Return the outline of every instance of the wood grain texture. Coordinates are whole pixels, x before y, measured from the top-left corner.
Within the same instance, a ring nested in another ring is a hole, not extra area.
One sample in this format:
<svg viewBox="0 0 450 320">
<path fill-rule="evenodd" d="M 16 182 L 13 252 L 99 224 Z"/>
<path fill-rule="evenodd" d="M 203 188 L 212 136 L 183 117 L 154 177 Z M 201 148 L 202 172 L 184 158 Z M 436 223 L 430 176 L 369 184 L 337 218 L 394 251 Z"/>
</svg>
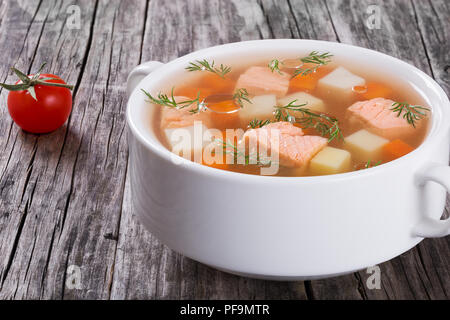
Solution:
<svg viewBox="0 0 450 320">
<path fill-rule="evenodd" d="M 127 176 L 127 148 L 124 111 L 126 106 L 125 81 L 128 72 L 141 61 L 154 60 L 165 62 L 198 49 L 229 42 L 271 38 L 303 38 L 345 42 L 381 51 L 409 62 L 431 75 L 449 92 L 450 47 L 449 5 L 447 0 L 348 1 L 282 0 L 258 0 L 122 1 L 60 0 L 10 1 L 0 0 L 0 46 L 7 49 L 0 66 L 0 81 L 15 81 L 8 68 L 12 65 L 28 71 L 35 70 L 40 63 L 47 60 L 49 70 L 76 85 L 73 112 L 66 126 L 53 133 L 39 136 L 24 133 L 13 124 L 7 113 L 5 92 L 0 91 L 0 196 L 0 299 L 410 299 L 448 299 L 450 294 L 449 239 L 429 239 L 397 258 L 380 265 L 382 285 L 380 290 L 369 290 L 365 284 L 369 275 L 364 271 L 332 279 L 301 282 L 273 282 L 249 279 L 222 273 L 171 251 L 145 230 L 133 215 L 129 180 Z M 67 9 L 72 3 L 81 7 L 82 21 L 80 31 L 66 28 Z M 65 285 L 67 268 L 72 265 L 81 267 L 81 289 L 70 289 Z M 367 29 L 368 5 L 378 5 L 382 13 L 380 29 Z"/>
</svg>

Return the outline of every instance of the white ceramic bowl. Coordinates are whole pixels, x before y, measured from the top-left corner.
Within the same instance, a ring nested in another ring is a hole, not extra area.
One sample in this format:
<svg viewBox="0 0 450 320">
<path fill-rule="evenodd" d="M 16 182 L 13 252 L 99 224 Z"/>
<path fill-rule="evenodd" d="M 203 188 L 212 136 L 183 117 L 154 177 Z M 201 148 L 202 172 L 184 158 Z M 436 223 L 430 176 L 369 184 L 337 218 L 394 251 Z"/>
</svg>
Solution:
<svg viewBox="0 0 450 320">
<path fill-rule="evenodd" d="M 450 103 L 446 95 L 436 82 L 420 70 L 395 58 L 368 49 L 337 43 L 309 40 L 262 40 L 228 44 L 198 51 L 167 63 L 149 62 L 137 67 L 130 75 L 128 85 L 130 95 L 127 111 L 129 133 L 132 197 L 136 214 L 147 229 L 169 247 L 193 259 L 225 271 L 258 278 L 285 280 L 292 280 L 325 277 L 355 271 L 384 262 L 412 248 L 425 237 L 440 237 L 450 234 L 450 220 L 439 220 L 444 208 L 446 192 L 450 189 L 449 146 Z M 244 63 L 252 59 L 291 56 L 297 52 L 305 53 L 313 50 L 327 51 L 361 65 L 369 63 L 371 67 L 395 73 L 397 77 L 410 83 L 432 108 L 432 126 L 424 143 L 413 152 L 397 160 L 370 169 L 337 175 L 313 177 L 274 177 L 246 175 L 209 168 L 180 158 L 181 164 L 174 164 L 172 154 L 158 141 L 150 127 L 152 111 L 140 89 L 146 89 L 153 93 L 168 87 L 190 61 L 206 58 L 225 64 L 235 61 L 237 57 Z"/>
</svg>

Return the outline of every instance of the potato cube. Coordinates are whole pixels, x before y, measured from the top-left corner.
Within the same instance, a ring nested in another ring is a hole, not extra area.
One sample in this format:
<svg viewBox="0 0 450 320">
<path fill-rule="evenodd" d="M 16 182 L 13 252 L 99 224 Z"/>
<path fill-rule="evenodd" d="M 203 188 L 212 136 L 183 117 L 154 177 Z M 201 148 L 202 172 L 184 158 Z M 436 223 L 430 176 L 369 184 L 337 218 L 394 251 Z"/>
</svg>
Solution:
<svg viewBox="0 0 450 320">
<path fill-rule="evenodd" d="M 358 161 L 366 162 L 370 160 L 371 161 L 377 161 L 382 160 L 382 154 L 383 146 L 387 144 L 390 141 L 386 139 L 371 133 L 368 131 L 363 129 L 345 138 L 345 148 L 352 153 L 353 158 Z"/>
<path fill-rule="evenodd" d="M 276 95 L 259 95 L 261 96 L 256 96 L 250 99 L 251 103 L 243 100 L 243 108 L 239 112 L 241 123 L 244 127 L 248 125 L 250 121 L 254 119 L 263 120 L 269 119 L 273 117 L 274 108 L 276 105 Z"/>
<path fill-rule="evenodd" d="M 318 81 L 318 89 L 322 96 L 323 95 L 333 97 L 333 98 L 346 103 L 350 102 L 354 96 L 354 92 L 351 90 L 355 86 L 363 86 L 365 83 L 365 79 L 353 74 L 343 67 L 339 67 Z"/>
<path fill-rule="evenodd" d="M 334 174 L 346 172 L 350 170 L 351 162 L 351 155 L 348 151 L 327 146 L 316 155 L 310 162 L 310 172 L 316 175 L 321 175 Z"/>
<path fill-rule="evenodd" d="M 288 104 L 295 100 L 298 100 L 294 103 L 297 105 L 306 104 L 304 107 L 317 112 L 325 112 L 325 106 L 324 102 L 320 99 L 313 96 L 305 92 L 296 92 L 280 99 L 278 99 L 278 104 L 279 106 L 283 106 Z"/>
<path fill-rule="evenodd" d="M 248 91 L 249 95 L 256 96 L 270 94 L 274 94 L 278 97 L 282 97 L 286 95 L 289 87 L 290 75 L 284 72 L 273 72 L 266 66 L 253 66 L 248 69 L 242 74 L 240 76 L 237 81 L 235 90 L 242 88 L 244 88 Z"/>
</svg>

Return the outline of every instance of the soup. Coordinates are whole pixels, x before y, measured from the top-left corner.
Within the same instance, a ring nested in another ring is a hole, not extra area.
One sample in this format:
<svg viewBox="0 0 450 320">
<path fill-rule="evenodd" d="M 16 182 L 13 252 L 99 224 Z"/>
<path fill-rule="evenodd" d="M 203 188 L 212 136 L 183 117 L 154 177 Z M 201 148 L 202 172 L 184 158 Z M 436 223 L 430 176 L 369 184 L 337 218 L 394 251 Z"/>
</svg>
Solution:
<svg viewBox="0 0 450 320">
<path fill-rule="evenodd" d="M 151 124 L 162 144 L 175 154 L 213 168 L 249 174 L 284 176 L 312 176 L 336 174 L 366 169 L 384 164 L 410 153 L 422 143 L 426 134 L 431 112 L 417 93 L 406 84 L 389 75 L 368 71 L 349 62 L 336 62 L 333 54 L 314 51 L 301 57 L 269 59 L 242 66 L 225 66 L 211 60 L 192 61 L 185 69 L 191 75 L 183 82 L 183 75 L 170 92 L 149 93 L 143 90 L 156 112 Z"/>
</svg>

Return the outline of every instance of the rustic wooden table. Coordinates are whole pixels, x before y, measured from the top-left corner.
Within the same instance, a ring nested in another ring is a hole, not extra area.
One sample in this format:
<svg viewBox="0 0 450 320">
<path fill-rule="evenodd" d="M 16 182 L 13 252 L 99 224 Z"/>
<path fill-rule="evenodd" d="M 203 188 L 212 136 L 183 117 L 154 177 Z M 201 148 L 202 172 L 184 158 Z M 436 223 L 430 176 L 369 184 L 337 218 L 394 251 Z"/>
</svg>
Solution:
<svg viewBox="0 0 450 320">
<path fill-rule="evenodd" d="M 155 0 L 100 1 L 86 0 L 54 0 L 16 1 L 0 0 L 0 81 L 14 82 L 9 66 L 29 71 L 36 70 L 42 62 L 48 61 L 48 70 L 75 84 L 73 112 L 67 124 L 54 133 L 40 136 L 23 133 L 10 119 L 6 106 L 7 93 L 2 89 L 0 104 L 0 299 L 222 299 L 448 299 L 450 294 L 450 238 L 428 239 L 399 257 L 381 265 L 381 289 L 368 289 L 365 282 L 370 275 L 364 271 L 332 279 L 300 282 L 272 282 L 242 278 L 217 271 L 172 252 L 143 228 L 134 217 L 130 202 L 130 187 L 127 172 L 127 146 L 125 118 L 126 99 L 125 84 L 127 75 L 133 67 L 146 60 L 168 61 L 197 49 L 228 42 L 268 38 L 309 38 L 349 43 L 381 51 L 411 63 L 432 76 L 450 93 L 450 3 L 446 0 L 379 1 L 369 0 L 340 1 L 292 0 L 283 1 Z"/>
</svg>

